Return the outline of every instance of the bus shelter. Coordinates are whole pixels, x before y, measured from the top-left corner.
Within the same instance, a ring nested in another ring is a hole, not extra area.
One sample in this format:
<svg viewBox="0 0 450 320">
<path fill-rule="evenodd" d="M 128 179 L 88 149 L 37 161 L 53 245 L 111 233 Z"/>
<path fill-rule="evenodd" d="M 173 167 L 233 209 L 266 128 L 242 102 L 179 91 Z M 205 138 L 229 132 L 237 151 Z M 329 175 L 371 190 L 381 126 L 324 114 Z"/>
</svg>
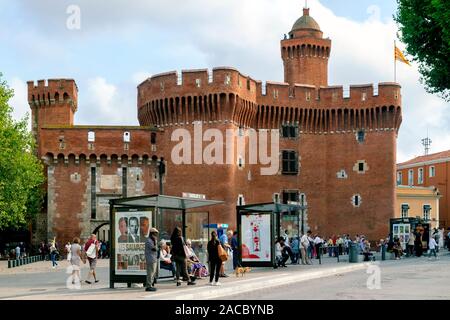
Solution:
<svg viewBox="0 0 450 320">
<path fill-rule="evenodd" d="M 300 234 L 303 218 L 303 213 L 306 208 L 305 206 L 298 204 L 264 203 L 239 206 L 236 207 L 237 215 L 238 242 L 240 250 L 239 261 L 242 266 L 265 267 L 270 267 L 275 265 L 275 242 L 285 229 L 285 225 L 282 221 L 292 221 L 290 230 L 294 236 Z"/>
<path fill-rule="evenodd" d="M 187 222 L 191 215 L 195 215 L 199 212 L 191 212 L 197 208 L 204 208 L 209 206 L 223 204 L 223 201 L 200 199 L 162 195 L 147 195 L 135 197 L 114 199 L 109 201 L 110 207 L 110 244 L 110 288 L 114 288 L 114 283 L 127 283 L 129 287 L 133 283 L 145 283 L 146 279 L 145 244 L 151 226 L 156 228 L 160 231 L 159 238 L 166 239 L 170 238 L 170 231 L 177 226 L 181 227 L 183 237 L 186 237 L 186 229 L 190 226 Z M 206 212 L 206 220 L 209 225 L 209 213 Z M 198 228 L 203 228 L 203 222 Z"/>
</svg>

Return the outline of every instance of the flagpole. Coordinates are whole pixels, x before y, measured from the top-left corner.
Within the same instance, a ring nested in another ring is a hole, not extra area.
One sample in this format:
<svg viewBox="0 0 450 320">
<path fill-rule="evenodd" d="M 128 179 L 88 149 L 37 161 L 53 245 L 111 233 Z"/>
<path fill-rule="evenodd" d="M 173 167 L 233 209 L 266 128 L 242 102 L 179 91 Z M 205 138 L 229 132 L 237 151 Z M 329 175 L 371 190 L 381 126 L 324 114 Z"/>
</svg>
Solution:
<svg viewBox="0 0 450 320">
<path fill-rule="evenodd" d="M 397 62 L 396 55 L 396 40 L 394 40 L 394 83 L 396 83 L 396 60 Z"/>
</svg>

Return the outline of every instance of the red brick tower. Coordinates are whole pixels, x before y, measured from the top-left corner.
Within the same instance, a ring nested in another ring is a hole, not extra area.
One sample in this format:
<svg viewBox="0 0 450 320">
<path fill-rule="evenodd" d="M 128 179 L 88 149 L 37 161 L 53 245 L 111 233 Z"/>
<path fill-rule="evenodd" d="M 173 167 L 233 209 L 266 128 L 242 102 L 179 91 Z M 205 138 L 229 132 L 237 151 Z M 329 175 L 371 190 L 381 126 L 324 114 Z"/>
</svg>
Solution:
<svg viewBox="0 0 450 320">
<path fill-rule="evenodd" d="M 78 89 L 74 80 L 70 79 L 49 79 L 47 85 L 45 80 L 38 80 L 37 87 L 33 81 L 28 81 L 28 100 L 32 113 L 32 130 L 37 142 L 37 146 L 41 147 L 40 138 L 40 132 L 43 126 L 55 125 L 64 126 L 72 126 L 74 122 L 74 114 L 77 109 L 77 103 Z M 39 148 L 38 152 L 41 153 Z"/>
<path fill-rule="evenodd" d="M 309 14 L 309 8 L 303 8 L 303 15 L 295 23 L 289 33 L 289 38 L 285 39 L 281 41 L 281 49 L 284 66 L 284 81 L 292 86 L 296 84 L 304 84 L 313 85 L 317 87 L 328 85 L 328 60 L 331 48 L 331 39 L 323 39 L 323 34 L 318 24 Z"/>
</svg>

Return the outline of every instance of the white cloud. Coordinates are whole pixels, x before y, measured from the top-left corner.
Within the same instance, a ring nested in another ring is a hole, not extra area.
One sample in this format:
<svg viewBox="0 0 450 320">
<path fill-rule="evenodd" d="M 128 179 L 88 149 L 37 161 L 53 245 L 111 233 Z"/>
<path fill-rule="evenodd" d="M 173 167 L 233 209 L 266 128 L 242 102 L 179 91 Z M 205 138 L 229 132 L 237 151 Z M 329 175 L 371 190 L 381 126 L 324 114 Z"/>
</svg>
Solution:
<svg viewBox="0 0 450 320">
<path fill-rule="evenodd" d="M 80 101 L 77 119 L 102 124 L 136 122 L 136 85 L 151 73 L 175 70 L 176 65 L 165 70 L 155 69 L 164 62 L 171 61 L 174 56 L 185 63 L 182 68 L 190 68 L 195 55 L 202 56 L 208 67 L 228 65 L 235 67 L 256 79 L 278 81 L 282 80 L 283 72 L 279 43 L 284 33 L 288 33 L 296 19 L 301 15 L 301 5 L 298 1 L 274 0 L 229 0 L 225 1 L 193 0 L 138 1 L 106 0 L 93 1 L 78 0 L 82 16 L 81 25 L 82 33 L 92 38 L 107 34 L 116 34 L 118 39 L 125 36 L 142 41 L 144 50 L 148 51 L 152 64 L 146 72 L 143 68 L 129 75 L 128 80 L 96 78 L 85 81 L 88 89 L 83 88 L 83 79 L 78 79 L 80 90 Z M 338 16 L 319 2 L 310 0 L 311 14 L 321 26 L 325 36 L 332 38 L 332 49 L 329 67 L 329 84 L 354 84 L 388 82 L 393 81 L 393 43 L 398 29 L 393 21 L 382 21 L 379 6 L 369 6 L 366 11 L 367 19 L 361 22 Z M 403 108 L 403 122 L 399 135 L 398 161 L 402 161 L 422 153 L 421 140 L 428 130 L 433 141 L 432 152 L 450 149 L 450 105 L 436 96 L 426 93 L 419 81 L 417 66 L 410 67 L 397 63 L 397 80 L 402 86 Z M 41 32 L 48 32 L 47 40 L 43 40 L 44 35 L 40 34 L 40 45 L 47 43 L 59 43 L 53 40 L 67 37 L 65 8 L 72 2 L 68 0 L 57 1 L 45 0 L 33 2 L 22 0 L 23 9 Z M 168 46 L 165 52 L 153 53 L 154 49 L 163 50 L 162 43 L 147 36 L 149 28 L 161 35 Z M 142 66 L 147 66 L 148 61 L 142 61 Z M 28 43 L 23 38 L 20 43 Z M 121 58 L 126 64 L 126 56 Z"/>
<path fill-rule="evenodd" d="M 132 75 L 132 80 L 135 85 L 138 85 L 144 81 L 148 78 L 152 76 L 151 75 L 149 72 L 144 71 L 140 71 L 135 73 Z"/>
<path fill-rule="evenodd" d="M 78 111 L 75 120 L 76 124 L 119 125 L 137 125 L 137 114 L 135 106 L 136 104 L 135 89 L 129 82 L 125 85 L 108 83 L 105 78 L 99 76 L 86 80 L 87 88 L 84 92 L 80 90 L 79 95 Z M 119 86 L 123 87 L 119 91 Z"/>
<path fill-rule="evenodd" d="M 17 77 L 15 77 L 9 82 L 9 86 L 14 90 L 14 94 L 13 98 L 8 102 L 13 109 L 13 115 L 14 119 L 20 119 L 24 118 L 27 114 L 30 115 L 31 111 L 28 104 L 27 93 L 27 84 L 23 81 Z M 31 120 L 29 126 L 31 129 Z"/>
</svg>

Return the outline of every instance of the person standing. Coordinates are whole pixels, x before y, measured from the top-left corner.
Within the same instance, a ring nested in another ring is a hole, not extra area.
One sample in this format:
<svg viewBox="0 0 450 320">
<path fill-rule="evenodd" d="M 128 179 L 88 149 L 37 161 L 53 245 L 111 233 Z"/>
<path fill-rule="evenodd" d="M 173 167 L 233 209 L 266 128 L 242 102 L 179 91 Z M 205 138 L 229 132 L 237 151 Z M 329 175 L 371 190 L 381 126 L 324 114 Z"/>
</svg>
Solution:
<svg viewBox="0 0 450 320">
<path fill-rule="evenodd" d="M 409 237 L 407 245 L 407 256 L 413 256 L 414 254 L 414 248 L 415 236 L 414 232 L 411 231 L 409 235 Z"/>
<path fill-rule="evenodd" d="M 145 254 L 147 274 L 146 283 L 146 287 L 145 291 L 154 291 L 158 290 L 154 287 L 155 280 L 155 276 L 157 269 L 158 257 L 157 240 L 158 230 L 155 228 L 151 228 L 149 235 L 146 239 L 145 246 Z"/>
<path fill-rule="evenodd" d="M 207 247 L 209 267 L 210 279 L 209 285 L 219 286 L 222 284 L 218 281 L 220 272 L 221 264 L 222 266 L 222 261 L 219 256 L 218 251 L 218 246 L 221 245 L 219 240 L 217 239 L 217 235 L 216 231 L 211 231 L 211 240 L 208 242 Z M 214 278 L 214 283 L 213 281 Z"/>
<path fill-rule="evenodd" d="M 298 236 L 295 236 L 292 241 L 291 246 L 292 251 L 294 260 L 293 259 L 293 263 L 298 264 L 299 264 L 300 252 L 300 244 Z"/>
<path fill-rule="evenodd" d="M 177 286 L 181 286 L 180 273 L 183 278 L 183 281 L 188 281 L 187 284 L 190 285 L 195 285 L 195 282 L 191 281 L 187 272 L 186 256 L 185 243 L 182 237 L 181 230 L 178 226 L 173 231 L 171 236 L 172 252 L 173 261 L 174 259 L 176 266 L 176 276 Z"/>
<path fill-rule="evenodd" d="M 233 258 L 233 269 L 234 271 L 237 267 L 239 263 L 238 248 L 238 243 L 237 236 L 238 232 L 236 231 L 234 231 L 233 235 L 231 238 L 231 246 Z"/>
<path fill-rule="evenodd" d="M 71 260 L 71 244 L 72 243 L 68 242 L 67 243 L 65 246 L 65 252 L 67 256 L 66 257 L 67 261 L 70 262 Z"/>
<path fill-rule="evenodd" d="M 232 230 L 228 230 L 228 232 L 227 233 L 223 233 L 219 238 L 219 240 L 222 246 L 227 253 L 228 253 L 229 249 L 231 248 L 228 242 L 228 235 L 226 234 Z M 228 277 L 228 276 L 225 272 L 225 262 L 223 262 L 220 269 L 220 277 Z"/>
<path fill-rule="evenodd" d="M 429 260 L 431 260 L 431 256 L 433 253 L 436 261 L 437 259 L 436 251 L 437 243 L 434 237 L 430 237 L 429 242 L 429 247 L 430 251 L 429 256 Z"/>
<path fill-rule="evenodd" d="M 93 283 L 90 280 L 91 275 L 93 276 L 95 284 L 99 282 L 96 277 L 96 270 L 97 258 L 99 249 L 98 246 L 98 242 L 95 234 L 91 234 L 90 238 L 89 239 L 86 243 L 84 247 L 84 251 L 85 251 L 88 258 L 90 269 L 87 279 L 84 281 L 89 284 Z"/>
<path fill-rule="evenodd" d="M 307 264 L 311 264 L 308 254 L 308 248 L 310 245 L 309 238 L 311 234 L 311 231 L 309 230 L 308 229 L 307 234 L 302 235 L 300 242 L 300 248 L 302 259 L 302 263 L 303 265 Z"/>
<path fill-rule="evenodd" d="M 69 251 L 68 256 L 70 256 L 70 259 L 68 258 L 71 264 L 72 268 L 72 284 L 77 285 L 81 284 L 80 283 L 80 276 L 81 254 L 81 246 L 79 245 L 80 241 L 80 239 L 76 237 L 73 239 L 73 243 L 70 247 Z"/>
<path fill-rule="evenodd" d="M 321 239 L 319 235 L 315 235 L 317 236 L 314 239 L 314 243 L 316 250 L 316 258 L 319 259 L 320 259 L 322 244 L 323 240 Z"/>
<path fill-rule="evenodd" d="M 54 239 L 50 247 L 50 253 L 52 265 L 52 268 L 55 269 L 58 265 L 58 263 L 56 261 L 56 257 L 58 253 L 56 245 L 56 241 Z"/>
<path fill-rule="evenodd" d="M 414 245 L 415 253 L 417 257 L 421 257 L 423 253 L 422 235 L 419 231 L 416 231 L 415 236 L 415 240 Z"/>
<path fill-rule="evenodd" d="M 19 245 L 17 245 L 15 249 L 15 257 L 16 259 L 20 259 L 20 254 L 21 250 Z"/>
</svg>

